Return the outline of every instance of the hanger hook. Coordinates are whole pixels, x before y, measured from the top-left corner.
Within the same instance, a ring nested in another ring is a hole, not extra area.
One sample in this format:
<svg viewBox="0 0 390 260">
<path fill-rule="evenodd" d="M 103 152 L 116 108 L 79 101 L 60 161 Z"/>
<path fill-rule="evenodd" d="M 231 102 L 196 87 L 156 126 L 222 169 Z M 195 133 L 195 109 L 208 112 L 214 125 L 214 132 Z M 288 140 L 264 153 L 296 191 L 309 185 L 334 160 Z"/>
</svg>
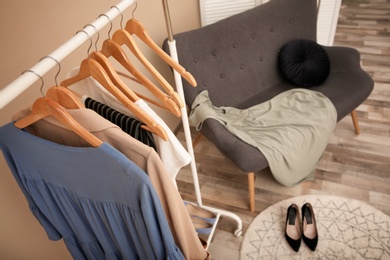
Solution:
<svg viewBox="0 0 390 260">
<path fill-rule="evenodd" d="M 44 81 L 42 76 L 37 73 L 34 71 L 30 69 L 28 70 L 26 70 L 22 72 L 22 75 L 27 72 L 29 72 L 33 73 L 39 77 L 41 81 L 40 91 L 43 97 L 45 96 L 43 92 Z"/>
<path fill-rule="evenodd" d="M 87 27 L 88 26 L 92 26 L 95 30 L 95 31 L 97 34 L 97 38 L 94 45 L 95 45 L 95 51 L 97 51 L 97 44 L 100 37 L 100 34 L 96 27 L 92 24 L 87 24 L 83 29 Z M 92 42 L 92 39 L 91 40 Z"/>
<path fill-rule="evenodd" d="M 138 2 L 136 0 L 135 3 L 135 7 L 132 12 L 132 17 L 134 20 L 134 14 L 138 6 Z"/>
<path fill-rule="evenodd" d="M 119 8 L 118 7 L 114 5 L 115 6 L 111 6 L 111 8 L 116 8 L 117 9 L 119 13 L 121 18 L 120 21 L 120 28 L 123 29 L 123 23 L 122 25 L 123 21 L 123 15 Z"/>
<path fill-rule="evenodd" d="M 108 38 L 111 39 L 110 32 L 111 34 L 112 26 L 112 21 L 109 16 L 105 14 L 102 14 L 98 16 L 98 18 L 102 16 L 103 16 L 107 17 L 110 22 L 110 27 L 108 33 Z"/>
<path fill-rule="evenodd" d="M 44 59 L 45 58 L 49 58 L 53 60 L 57 63 L 58 67 L 58 71 L 55 76 L 55 83 L 57 87 L 58 85 L 58 84 L 57 80 L 58 76 L 61 71 L 61 67 L 60 62 L 51 56 L 45 56 L 41 58 L 40 61 Z"/>
<path fill-rule="evenodd" d="M 76 34 L 80 32 L 84 32 L 89 38 L 90 42 L 90 44 L 87 50 L 87 56 L 89 56 L 91 47 L 92 47 L 92 40 L 87 32 L 83 29 L 79 30 L 76 32 Z"/>
</svg>

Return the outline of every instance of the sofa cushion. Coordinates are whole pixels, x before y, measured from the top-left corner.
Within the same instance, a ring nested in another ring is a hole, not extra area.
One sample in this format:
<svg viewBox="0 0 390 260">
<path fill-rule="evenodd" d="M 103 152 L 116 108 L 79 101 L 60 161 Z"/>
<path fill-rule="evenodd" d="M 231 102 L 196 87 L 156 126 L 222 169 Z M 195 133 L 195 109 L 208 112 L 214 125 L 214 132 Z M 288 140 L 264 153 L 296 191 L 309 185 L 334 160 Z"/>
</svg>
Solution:
<svg viewBox="0 0 390 260">
<path fill-rule="evenodd" d="M 287 80 L 300 87 L 311 87 L 321 85 L 328 77 L 330 69 L 330 65 L 328 56 L 324 49 L 316 42 L 309 40 L 298 39 L 300 40 L 294 40 L 287 43 L 282 47 L 278 55 L 278 61 L 280 70 Z"/>
</svg>

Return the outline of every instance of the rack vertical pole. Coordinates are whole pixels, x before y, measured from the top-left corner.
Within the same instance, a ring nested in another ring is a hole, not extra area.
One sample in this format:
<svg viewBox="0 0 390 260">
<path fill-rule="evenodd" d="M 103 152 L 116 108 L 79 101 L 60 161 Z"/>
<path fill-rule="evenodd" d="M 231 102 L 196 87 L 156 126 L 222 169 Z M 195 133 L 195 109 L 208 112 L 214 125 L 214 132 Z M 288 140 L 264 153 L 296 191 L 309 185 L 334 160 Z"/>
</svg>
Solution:
<svg viewBox="0 0 390 260">
<path fill-rule="evenodd" d="M 187 113 L 186 104 L 181 108 L 182 116 L 182 120 L 186 143 L 188 152 L 192 158 L 190 164 L 194 185 L 196 196 L 197 203 L 199 206 L 218 214 L 218 220 L 220 215 L 224 215 L 233 219 L 237 221 L 237 228 L 234 232 L 234 235 L 238 237 L 242 234 L 242 220 L 237 215 L 230 212 L 218 209 L 212 207 L 204 206 L 202 202 L 201 194 L 194 153 L 193 148 L 191 135 L 189 123 Z M 168 35 L 168 44 L 170 52 L 171 57 L 177 62 L 179 62 L 178 56 L 177 54 L 176 43 L 173 37 L 173 32 L 170 17 L 169 9 L 167 0 L 162 0 Z M 181 99 L 185 102 L 185 100 L 183 88 L 181 75 L 175 70 L 173 70 L 176 89 Z M 212 232 L 209 236 L 208 243 L 209 245 L 215 229 L 214 225 Z"/>
</svg>

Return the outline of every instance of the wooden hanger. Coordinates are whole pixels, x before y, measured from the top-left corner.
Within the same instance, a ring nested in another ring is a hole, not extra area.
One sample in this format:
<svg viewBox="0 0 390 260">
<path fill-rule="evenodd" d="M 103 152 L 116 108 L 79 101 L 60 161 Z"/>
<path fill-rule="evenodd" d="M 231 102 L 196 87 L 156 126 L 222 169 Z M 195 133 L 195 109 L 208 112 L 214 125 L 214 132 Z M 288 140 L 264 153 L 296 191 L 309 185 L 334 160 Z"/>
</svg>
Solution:
<svg viewBox="0 0 390 260">
<path fill-rule="evenodd" d="M 172 112 L 168 107 L 146 96 L 135 91 L 134 92 L 138 97 L 156 106 L 166 110 Z M 120 71 L 116 70 L 117 74 L 134 82 L 141 85 L 143 84 L 133 76 Z M 170 103 L 171 103 L 175 106 L 177 106 L 175 102 L 171 99 L 170 98 Z M 166 96 L 169 98 L 171 97 Z M 153 82 L 152 84 L 154 85 Z M 181 110 L 180 113 L 181 115 Z M 166 95 L 165 93 L 164 95 Z"/>
<path fill-rule="evenodd" d="M 148 102 L 152 104 L 168 111 L 170 110 L 165 106 L 163 104 L 159 103 L 158 102 L 147 97 L 135 91 L 134 92 L 139 98 L 143 99 Z M 133 76 L 120 71 L 116 70 L 117 74 L 123 77 L 133 81 L 134 82 L 141 85 L 142 83 Z M 173 100 L 171 101 L 176 105 Z"/>
<path fill-rule="evenodd" d="M 48 116 L 52 116 L 56 119 L 62 123 L 71 130 L 78 134 L 81 137 L 94 147 L 100 146 L 103 142 L 80 125 L 63 107 L 53 100 L 47 97 L 41 97 L 36 100 L 33 104 L 31 112 L 29 115 L 17 121 L 13 124 L 20 129 L 24 128 L 30 125 L 39 120 Z"/>
<path fill-rule="evenodd" d="M 81 62 L 79 73 L 73 77 L 67 79 L 61 82 L 61 86 L 67 87 L 88 77 L 92 76 L 96 80 L 116 98 L 140 120 L 148 126 L 144 128 L 156 134 L 166 141 L 168 140 L 167 134 L 164 128 L 160 125 L 146 113 L 142 110 L 129 99 L 111 80 L 104 69 L 96 60 L 92 59 L 85 59 Z"/>
<path fill-rule="evenodd" d="M 79 98 L 77 98 L 73 92 L 66 88 L 61 86 L 53 86 L 55 87 L 50 87 L 47 91 L 45 96 L 52 99 L 65 108 L 70 109 L 76 109 L 85 108 L 85 107 L 82 103 Z"/>
<path fill-rule="evenodd" d="M 135 34 L 139 38 L 148 46 L 167 63 L 174 69 L 187 81 L 194 87 L 198 84 L 197 83 L 194 77 L 183 67 L 178 63 L 164 51 L 155 43 L 139 20 L 133 18 L 128 20 L 126 24 L 125 29 L 127 31 L 131 34 Z"/>
<path fill-rule="evenodd" d="M 89 58 L 96 60 L 102 67 L 116 87 L 118 87 L 132 102 L 136 102 L 139 98 L 131 89 L 127 87 L 125 83 L 121 80 L 113 67 L 106 57 L 102 53 L 98 52 L 92 52 L 89 56 Z"/>
<path fill-rule="evenodd" d="M 142 53 L 135 41 L 130 34 L 130 33 L 125 30 L 121 29 L 116 31 L 113 35 L 112 39 L 117 43 L 121 45 L 125 44 L 140 61 L 149 71 L 158 82 L 165 90 L 168 94 L 175 102 L 181 109 L 184 105 L 183 102 L 178 94 L 166 80 L 154 67 L 146 58 Z"/>
<path fill-rule="evenodd" d="M 109 77 L 116 87 L 117 86 L 131 101 L 135 102 L 140 99 L 139 95 L 144 99 L 154 104 L 159 105 L 158 103 L 152 101 L 146 97 L 137 93 L 133 92 L 121 79 L 110 62 L 108 60 L 101 52 L 92 52 L 89 57 L 97 61 L 103 68 L 106 72 Z M 173 100 L 169 99 L 169 97 L 160 90 L 158 88 L 159 92 L 155 90 L 153 93 L 158 97 L 162 99 L 165 106 L 163 108 L 169 109 L 173 114 L 179 117 L 181 116 L 181 112 Z M 140 83 L 145 82 L 142 79 Z M 117 44 L 118 48 L 121 47 Z M 116 44 L 115 42 L 112 43 Z"/>
<path fill-rule="evenodd" d="M 144 86 L 151 92 L 152 92 L 155 97 L 162 102 L 163 106 L 151 100 L 144 96 L 137 93 L 137 95 L 151 103 L 160 107 L 167 109 L 175 115 L 175 116 L 180 117 L 181 115 L 181 111 L 177 104 L 168 96 L 163 92 L 133 66 L 129 60 L 126 54 L 119 44 L 114 41 L 110 39 L 108 39 L 103 42 L 102 50 L 100 51 L 106 58 L 111 56 L 114 58 L 125 68 L 133 75 L 135 76 L 136 80 Z"/>
</svg>

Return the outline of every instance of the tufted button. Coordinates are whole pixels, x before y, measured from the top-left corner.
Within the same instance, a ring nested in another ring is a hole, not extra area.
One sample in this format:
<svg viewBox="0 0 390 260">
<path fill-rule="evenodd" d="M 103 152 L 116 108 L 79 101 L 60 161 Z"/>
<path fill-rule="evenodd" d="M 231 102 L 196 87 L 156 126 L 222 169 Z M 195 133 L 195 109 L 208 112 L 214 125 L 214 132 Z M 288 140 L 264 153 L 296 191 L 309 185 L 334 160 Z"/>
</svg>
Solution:
<svg viewBox="0 0 390 260">
<path fill-rule="evenodd" d="M 217 52 L 216 51 L 212 51 L 212 55 L 215 56 L 216 56 Z"/>
<path fill-rule="evenodd" d="M 269 31 L 272 32 L 276 31 L 275 30 L 274 27 L 271 27 Z"/>
<path fill-rule="evenodd" d="M 224 72 L 223 74 L 222 72 L 220 75 L 220 78 L 224 78 L 225 76 Z"/>
<path fill-rule="evenodd" d="M 251 38 L 254 39 L 256 39 L 256 34 L 252 34 Z"/>
<path fill-rule="evenodd" d="M 207 85 L 205 81 L 203 81 L 202 84 L 204 86 L 206 86 Z"/>
<path fill-rule="evenodd" d="M 245 66 L 244 65 L 240 65 L 240 69 L 243 70 L 244 70 Z"/>
<path fill-rule="evenodd" d="M 237 46 L 237 44 L 235 43 L 233 43 L 233 48 L 236 48 Z"/>
<path fill-rule="evenodd" d="M 198 63 L 198 59 L 194 59 L 194 63 Z"/>
<path fill-rule="evenodd" d="M 289 21 L 290 24 L 293 24 L 294 23 L 294 19 L 291 18 Z"/>
<path fill-rule="evenodd" d="M 259 57 L 259 61 L 262 62 L 263 62 L 263 57 Z"/>
</svg>

